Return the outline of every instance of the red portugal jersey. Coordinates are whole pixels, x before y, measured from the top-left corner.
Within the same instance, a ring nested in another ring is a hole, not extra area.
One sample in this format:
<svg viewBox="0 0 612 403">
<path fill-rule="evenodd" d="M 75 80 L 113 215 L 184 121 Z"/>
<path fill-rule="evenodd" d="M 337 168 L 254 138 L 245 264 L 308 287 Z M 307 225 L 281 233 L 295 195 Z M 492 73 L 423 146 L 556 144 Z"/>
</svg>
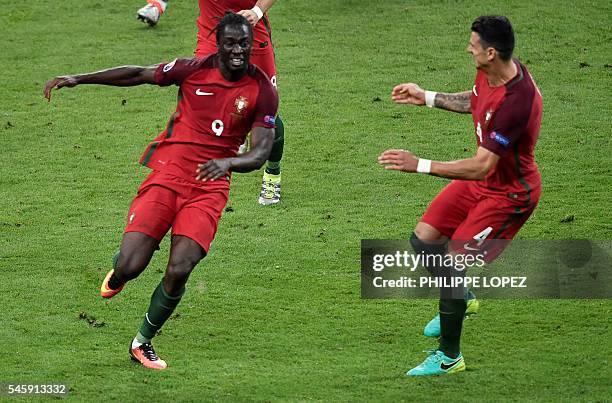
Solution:
<svg viewBox="0 0 612 403">
<path fill-rule="evenodd" d="M 237 12 L 246 9 L 250 9 L 256 5 L 256 0 L 198 0 L 199 6 L 200 14 L 197 20 L 198 32 L 198 43 L 209 42 L 214 47 L 216 47 L 216 36 L 214 30 L 217 24 L 227 11 Z M 267 14 L 266 12 L 253 29 L 254 36 L 252 53 L 257 54 L 269 52 L 273 52 L 271 41 L 271 30 Z"/>
<path fill-rule="evenodd" d="M 226 80 L 219 71 L 217 55 L 213 54 L 204 59 L 177 59 L 167 64 L 160 64 L 155 73 L 155 79 L 158 85 L 163 86 L 174 84 L 179 86 L 177 107 L 166 128 L 147 148 L 141 158 L 140 163 L 154 170 L 165 172 L 195 182 L 197 165 L 209 160 L 236 156 L 239 147 L 244 141 L 248 132 L 254 127 L 259 126 L 274 129 L 278 103 L 276 91 L 265 74 L 257 66 L 249 65 L 248 73 L 238 81 L 234 82 Z"/>
<path fill-rule="evenodd" d="M 471 96 L 471 110 L 476 132 L 478 145 L 500 156 L 498 163 L 486 177 L 478 183 L 484 192 L 502 193 L 518 201 L 529 202 L 532 190 L 538 190 L 541 184 L 539 171 L 535 161 L 534 150 L 541 126 L 542 110 L 542 98 L 540 92 L 528 71 L 523 65 L 515 61 L 518 71 L 516 76 L 504 85 L 496 87 L 489 86 L 485 72 L 478 71 Z"/>
</svg>

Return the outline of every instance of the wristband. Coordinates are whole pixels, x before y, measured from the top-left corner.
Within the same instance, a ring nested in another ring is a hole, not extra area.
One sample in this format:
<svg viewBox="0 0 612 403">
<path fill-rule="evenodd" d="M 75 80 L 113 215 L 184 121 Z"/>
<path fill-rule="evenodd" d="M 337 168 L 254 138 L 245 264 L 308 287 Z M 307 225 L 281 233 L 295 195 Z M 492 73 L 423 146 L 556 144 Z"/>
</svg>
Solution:
<svg viewBox="0 0 612 403">
<path fill-rule="evenodd" d="M 436 105 L 434 105 L 436 94 L 437 96 L 437 92 L 431 91 L 425 91 L 425 103 L 428 107 L 432 108 Z"/>
<path fill-rule="evenodd" d="M 263 17 L 264 13 L 259 6 L 255 5 L 251 10 L 252 11 L 256 14 L 258 19 L 261 19 Z"/>
<path fill-rule="evenodd" d="M 419 159 L 417 165 L 416 172 L 419 173 L 429 174 L 431 170 L 431 167 L 432 161 L 427 159 Z"/>
</svg>

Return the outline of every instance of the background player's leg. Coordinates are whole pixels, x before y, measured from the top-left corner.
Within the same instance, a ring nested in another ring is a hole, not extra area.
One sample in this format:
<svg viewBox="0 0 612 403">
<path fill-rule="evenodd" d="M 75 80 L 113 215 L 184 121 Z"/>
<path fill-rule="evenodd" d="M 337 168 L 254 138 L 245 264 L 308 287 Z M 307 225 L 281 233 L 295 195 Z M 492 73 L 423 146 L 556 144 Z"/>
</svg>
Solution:
<svg viewBox="0 0 612 403">
<path fill-rule="evenodd" d="M 157 24 L 161 16 L 165 11 L 167 7 L 169 0 L 147 0 L 147 4 L 138 10 L 137 14 L 137 18 L 142 21 L 145 22 L 151 26 L 153 26 Z"/>
<path fill-rule="evenodd" d="M 262 186 L 258 202 L 262 205 L 272 205 L 280 202 L 281 196 L 281 161 L 284 149 L 284 125 L 281 116 L 277 115 L 275 121 L 276 126 L 274 143 L 269 157 L 267 163 L 262 180 Z M 253 55 L 251 58 L 251 63 L 255 64 L 261 68 L 270 78 L 272 85 L 277 87 L 278 81 L 275 62 L 274 52 L 268 52 L 262 55 Z"/>
<path fill-rule="evenodd" d="M 267 164 L 265 172 L 274 175 L 279 175 L 281 171 L 280 163 L 283 155 L 284 143 L 284 125 L 280 115 L 276 117 L 276 122 L 275 137 L 273 145 Z"/>
<path fill-rule="evenodd" d="M 280 167 L 284 146 L 284 125 L 280 116 L 276 116 L 276 120 L 275 139 L 273 145 L 262 180 L 262 186 L 259 198 L 258 200 L 260 205 L 272 205 L 280 202 L 281 194 L 281 167 Z"/>
</svg>

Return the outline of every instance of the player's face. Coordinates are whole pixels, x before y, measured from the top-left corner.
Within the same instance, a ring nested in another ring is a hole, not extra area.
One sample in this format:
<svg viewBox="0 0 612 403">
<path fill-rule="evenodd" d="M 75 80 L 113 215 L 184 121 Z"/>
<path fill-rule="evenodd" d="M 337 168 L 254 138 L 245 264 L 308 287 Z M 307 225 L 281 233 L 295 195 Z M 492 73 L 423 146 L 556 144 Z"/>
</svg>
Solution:
<svg viewBox="0 0 612 403">
<path fill-rule="evenodd" d="M 225 27 L 220 37 L 217 46 L 220 60 L 229 71 L 236 71 L 245 70 L 248 66 L 249 59 L 252 47 L 252 38 L 250 37 L 248 28 L 244 25 L 230 25 Z"/>
<path fill-rule="evenodd" d="M 477 69 L 485 67 L 489 64 L 488 56 L 488 52 L 486 48 L 482 44 L 479 35 L 475 32 L 471 32 L 469 43 L 467 48 L 467 52 L 471 54 Z"/>
</svg>

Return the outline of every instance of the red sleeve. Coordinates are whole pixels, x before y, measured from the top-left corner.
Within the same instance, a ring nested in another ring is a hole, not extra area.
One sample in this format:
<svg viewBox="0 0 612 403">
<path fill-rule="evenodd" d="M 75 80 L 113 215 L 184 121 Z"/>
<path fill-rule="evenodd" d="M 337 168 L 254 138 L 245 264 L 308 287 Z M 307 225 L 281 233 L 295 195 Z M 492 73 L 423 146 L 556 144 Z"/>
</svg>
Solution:
<svg viewBox="0 0 612 403">
<path fill-rule="evenodd" d="M 167 63 L 161 63 L 157 68 L 155 72 L 155 80 L 158 86 L 168 86 L 173 84 L 177 85 L 181 85 L 186 78 L 198 68 L 200 59 L 185 59 L 179 58 Z"/>
<path fill-rule="evenodd" d="M 533 98 L 524 96 L 521 92 L 512 92 L 504 99 L 499 107 L 494 113 L 487 132 L 483 136 L 481 146 L 502 157 L 506 155 L 508 151 L 512 149 L 521 136 L 525 132 L 528 122 Z"/>
<path fill-rule="evenodd" d="M 276 128 L 275 119 L 278 107 L 278 96 L 276 90 L 267 77 L 263 74 L 261 74 L 262 78 L 259 79 L 259 94 L 255 108 L 254 121 L 253 119 L 252 127 L 260 126 L 267 128 Z"/>
</svg>

